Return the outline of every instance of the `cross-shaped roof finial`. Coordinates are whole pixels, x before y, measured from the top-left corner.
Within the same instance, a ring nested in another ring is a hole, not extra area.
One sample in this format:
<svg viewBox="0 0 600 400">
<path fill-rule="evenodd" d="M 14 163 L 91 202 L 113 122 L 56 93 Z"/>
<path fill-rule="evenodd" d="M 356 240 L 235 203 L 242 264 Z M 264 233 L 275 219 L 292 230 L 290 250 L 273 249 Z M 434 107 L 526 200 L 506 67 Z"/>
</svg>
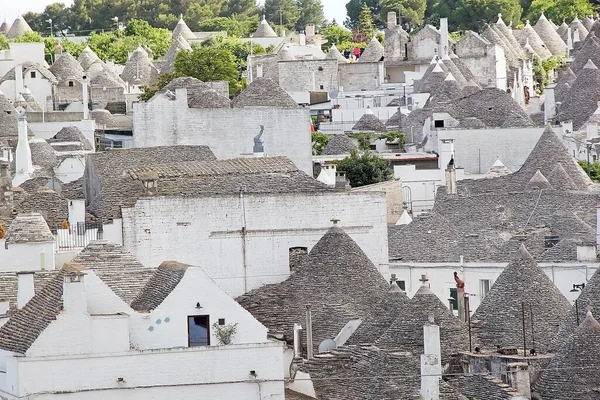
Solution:
<svg viewBox="0 0 600 400">
<path fill-rule="evenodd" d="M 338 225 L 336 224 L 341 220 L 337 219 L 334 218 L 330 220 L 334 225 Z"/>
<path fill-rule="evenodd" d="M 429 281 L 429 280 L 426 274 L 422 274 L 420 279 L 418 280 L 424 284 Z"/>
</svg>

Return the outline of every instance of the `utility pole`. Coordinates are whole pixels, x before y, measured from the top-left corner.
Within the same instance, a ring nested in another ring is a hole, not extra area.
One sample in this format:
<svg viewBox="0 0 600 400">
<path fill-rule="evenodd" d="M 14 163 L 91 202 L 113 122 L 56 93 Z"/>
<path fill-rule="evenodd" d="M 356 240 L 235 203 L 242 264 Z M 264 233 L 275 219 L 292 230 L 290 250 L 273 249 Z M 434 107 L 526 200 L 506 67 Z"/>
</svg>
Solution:
<svg viewBox="0 0 600 400">
<path fill-rule="evenodd" d="M 279 11 L 280 19 L 280 26 L 283 26 L 283 10 L 280 9 Z"/>
</svg>

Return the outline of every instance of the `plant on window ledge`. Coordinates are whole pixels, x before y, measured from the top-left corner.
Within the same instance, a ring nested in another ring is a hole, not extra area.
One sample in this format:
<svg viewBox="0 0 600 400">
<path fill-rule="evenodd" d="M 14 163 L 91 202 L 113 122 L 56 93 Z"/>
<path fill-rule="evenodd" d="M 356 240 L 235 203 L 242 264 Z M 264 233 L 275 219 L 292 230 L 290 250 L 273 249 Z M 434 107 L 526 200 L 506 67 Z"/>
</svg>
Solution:
<svg viewBox="0 0 600 400">
<path fill-rule="evenodd" d="M 217 321 L 212 326 L 214 329 L 214 333 L 219 343 L 223 345 L 227 345 L 231 344 L 233 338 L 237 332 L 238 323 L 233 324 L 219 325 Z"/>
</svg>

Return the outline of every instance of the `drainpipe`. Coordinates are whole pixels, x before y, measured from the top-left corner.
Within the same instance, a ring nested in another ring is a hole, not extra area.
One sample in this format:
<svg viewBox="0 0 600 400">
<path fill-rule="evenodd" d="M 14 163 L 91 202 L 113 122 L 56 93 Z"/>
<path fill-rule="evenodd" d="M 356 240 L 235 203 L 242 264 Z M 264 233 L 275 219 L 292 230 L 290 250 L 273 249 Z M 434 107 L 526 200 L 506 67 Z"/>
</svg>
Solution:
<svg viewBox="0 0 600 400">
<path fill-rule="evenodd" d="M 241 230 L 242 240 L 243 274 L 243 283 L 244 293 L 248 292 L 247 291 L 247 265 L 246 242 L 246 238 L 247 234 L 246 225 L 245 204 L 244 197 L 244 187 L 240 187 L 240 199 L 242 210 L 242 225 Z"/>
</svg>

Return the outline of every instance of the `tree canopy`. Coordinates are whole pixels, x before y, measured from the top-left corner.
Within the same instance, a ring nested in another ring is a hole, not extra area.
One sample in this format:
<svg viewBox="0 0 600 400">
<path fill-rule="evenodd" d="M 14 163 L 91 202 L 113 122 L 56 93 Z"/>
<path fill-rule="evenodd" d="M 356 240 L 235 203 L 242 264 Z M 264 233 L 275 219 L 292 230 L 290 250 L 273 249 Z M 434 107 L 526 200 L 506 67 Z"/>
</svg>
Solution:
<svg viewBox="0 0 600 400">
<path fill-rule="evenodd" d="M 393 179 L 393 170 L 390 161 L 384 159 L 368 151 L 360 155 L 355 150 L 349 157 L 337 162 L 337 170 L 346 172 L 346 176 L 349 180 L 352 187 L 358 187 L 381 182 Z"/>
<path fill-rule="evenodd" d="M 541 15 L 542 11 L 549 19 L 558 22 L 564 19 L 570 21 L 577 16 L 590 15 L 595 14 L 594 6 L 587 0 L 534 0 L 530 4 L 527 13 L 528 18 L 532 21 L 537 21 Z"/>
</svg>

